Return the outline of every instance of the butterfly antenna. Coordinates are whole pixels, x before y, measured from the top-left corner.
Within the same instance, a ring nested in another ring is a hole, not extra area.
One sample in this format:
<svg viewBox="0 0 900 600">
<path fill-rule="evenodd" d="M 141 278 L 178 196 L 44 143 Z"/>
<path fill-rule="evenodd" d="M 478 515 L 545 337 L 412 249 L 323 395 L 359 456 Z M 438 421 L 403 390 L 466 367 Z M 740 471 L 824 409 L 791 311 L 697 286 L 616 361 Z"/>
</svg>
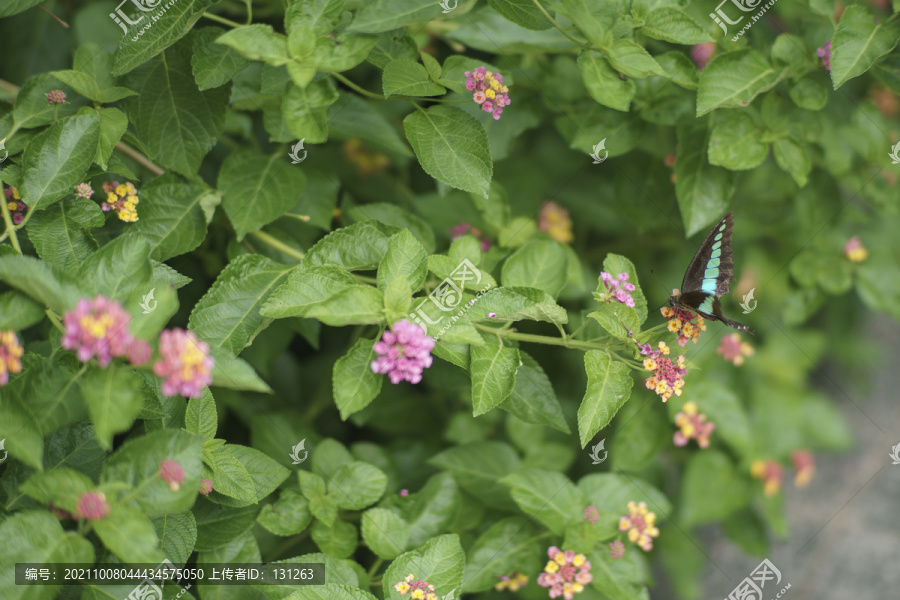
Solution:
<svg viewBox="0 0 900 600">
<path fill-rule="evenodd" d="M 653 275 L 654 279 L 657 281 L 667 294 L 669 294 L 668 288 L 664 285 L 662 283 L 656 275 L 653 269 L 650 270 L 652 276 Z"/>
</svg>

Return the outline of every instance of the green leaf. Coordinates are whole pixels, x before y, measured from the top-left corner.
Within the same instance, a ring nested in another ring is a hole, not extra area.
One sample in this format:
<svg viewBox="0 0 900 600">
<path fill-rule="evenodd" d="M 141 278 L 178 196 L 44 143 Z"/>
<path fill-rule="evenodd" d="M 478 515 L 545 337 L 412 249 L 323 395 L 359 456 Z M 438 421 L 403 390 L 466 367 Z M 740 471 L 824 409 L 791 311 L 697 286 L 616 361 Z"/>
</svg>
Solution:
<svg viewBox="0 0 900 600">
<path fill-rule="evenodd" d="M 647 16 L 641 29 L 642 34 L 655 39 L 679 44 L 692 45 L 712 41 L 706 30 L 695 22 L 687 13 L 680 9 L 672 6 L 662 6 L 652 10 Z"/>
<path fill-rule="evenodd" d="M 197 302 L 190 316 L 189 327 L 212 346 L 224 349 L 236 355 L 252 343 L 254 339 L 271 321 L 260 314 L 260 309 L 274 289 L 287 279 L 290 267 L 275 262 L 262 255 L 240 255 L 224 269 L 204 296 Z"/>
<path fill-rule="evenodd" d="M 287 279 L 281 286 L 274 290 L 260 310 L 261 314 L 267 317 L 281 318 L 295 316 L 304 316 L 309 307 L 325 301 L 341 291 L 357 284 L 357 280 L 351 273 L 337 266 L 325 265 L 306 266 L 306 262 L 292 270 Z"/>
<path fill-rule="evenodd" d="M 564 433 L 570 433 L 570 429 L 560 404 L 555 394 L 549 378 L 539 364 L 531 356 L 520 350 L 521 365 L 516 373 L 515 387 L 510 395 L 499 407 L 527 423 L 549 426 Z"/>
<path fill-rule="evenodd" d="M 525 287 L 503 287 L 488 290 L 475 305 L 471 307 L 466 316 L 471 321 L 486 319 L 487 312 L 493 312 L 497 315 L 494 319 L 498 322 L 507 321 L 530 320 L 564 324 L 569 320 L 565 309 L 555 303 L 553 297 L 543 290 Z"/>
<path fill-rule="evenodd" d="M 299 26 L 308 26 L 313 33 L 320 35 L 331 32 L 340 22 L 343 16 L 344 0 L 297 0 L 289 4 L 285 14 L 285 28 L 289 33 Z"/>
<path fill-rule="evenodd" d="M 132 295 L 135 291 L 145 292 L 152 276 L 152 266 L 148 257 L 149 249 L 145 240 L 136 236 L 122 236 L 112 240 L 99 250 L 88 257 L 78 271 L 79 281 L 84 281 L 83 287 L 92 294 L 103 294 L 110 298 L 123 298 Z"/>
<path fill-rule="evenodd" d="M 98 147 L 94 159 L 95 163 L 104 169 L 108 169 L 113 150 L 126 131 L 128 122 L 126 115 L 117 108 L 104 108 L 98 111 L 100 118 L 100 135 Z"/>
<path fill-rule="evenodd" d="M 9 291 L 0 294 L 0 329 L 25 329 L 43 320 L 45 314 L 44 307 L 19 291 Z"/>
<path fill-rule="evenodd" d="M 58 314 L 63 314 L 74 305 L 82 294 L 74 285 L 59 279 L 45 262 L 33 257 L 14 255 L 0 255 L 0 280 L 13 287 L 23 292 L 35 300 L 48 307 Z"/>
<path fill-rule="evenodd" d="M 628 38 L 622 38 L 614 41 L 608 51 L 607 58 L 614 69 L 631 78 L 644 78 L 653 75 L 662 75 L 663 71 L 650 54 L 640 45 Z"/>
<path fill-rule="evenodd" d="M 338 468 L 328 483 L 329 495 L 334 498 L 339 507 L 348 510 L 360 510 L 377 502 L 384 493 L 387 483 L 387 478 L 381 470 L 365 462 L 355 461 Z"/>
<path fill-rule="evenodd" d="M 252 60 L 261 61 L 273 66 L 280 66 L 288 63 L 290 59 L 287 50 L 287 39 L 285 35 L 273 31 L 272 25 L 258 24 L 253 24 L 237 27 L 218 37 L 215 43 L 230 47 L 246 58 Z"/>
<path fill-rule="evenodd" d="M 305 87 L 301 87 L 291 84 L 283 98 L 282 111 L 285 127 L 295 136 L 311 144 L 318 144 L 326 142 L 328 138 L 327 111 L 329 107 L 337 101 L 339 94 L 331 78 L 326 77 L 313 82 Z"/>
<path fill-rule="evenodd" d="M 592 567 L 596 564 L 597 573 L 592 583 L 593 588 L 600 591 L 605 597 L 618 600 L 648 600 L 649 596 L 648 590 L 642 583 L 649 580 L 649 570 L 641 552 L 633 544 L 626 544 L 627 550 L 623 556 L 613 560 L 604 544 L 600 550 L 595 550 L 587 555 Z"/>
<path fill-rule="evenodd" d="M 389 238 L 397 232 L 396 228 L 373 221 L 366 221 L 335 230 L 317 242 L 307 253 L 303 264 L 314 265 L 333 265 L 342 267 L 348 271 L 375 269 L 387 252 Z"/>
<path fill-rule="evenodd" d="M 394 204 L 386 203 L 370 203 L 362 206 L 354 206 L 347 210 L 347 216 L 355 222 L 368 221 L 377 221 L 383 224 L 399 229 L 407 229 L 425 248 L 429 252 L 435 252 L 435 236 L 431 225 L 421 218 Z"/>
<path fill-rule="evenodd" d="M 94 531 L 106 547 L 124 562 L 143 563 L 156 563 L 165 558 L 159 548 L 159 541 L 152 523 L 139 509 L 121 505 L 117 505 L 108 517 L 92 522 Z"/>
<path fill-rule="evenodd" d="M 297 600 L 377 600 L 377 598 L 368 592 L 354 586 L 331 583 L 313 586 L 298 586 L 291 597 Z"/>
<path fill-rule="evenodd" d="M 13 121 L 18 124 L 20 128 L 31 128 L 38 127 L 52 123 L 61 117 L 67 116 L 75 113 L 84 103 L 80 98 L 74 97 L 62 105 L 49 103 L 47 97 L 48 90 L 60 89 L 69 97 L 72 93 L 71 87 L 62 84 L 49 73 L 39 73 L 28 78 L 15 97 L 15 105 L 12 113 Z"/>
<path fill-rule="evenodd" d="M 553 25 L 534 3 L 530 0 L 488 0 L 489 6 L 506 19 L 526 29 L 539 31 L 550 29 Z"/>
<path fill-rule="evenodd" d="M 397 95 L 420 96 L 435 96 L 444 94 L 447 90 L 442 86 L 432 82 L 427 71 L 423 65 L 415 61 L 404 59 L 391 61 L 383 70 L 383 92 L 385 96 Z"/>
<path fill-rule="evenodd" d="M 775 158 L 776 164 L 791 175 L 799 187 L 805 187 L 808 175 L 812 167 L 811 159 L 804 144 L 791 138 L 774 140 L 773 145 L 773 153 Z"/>
<path fill-rule="evenodd" d="M 542 239 L 535 239 L 528 242 L 507 259 L 503 266 L 501 279 L 504 286 L 509 287 L 520 286 L 540 289 L 546 292 L 555 299 L 566 283 L 568 257 L 564 245 L 554 240 Z"/>
<path fill-rule="evenodd" d="M 349 416 L 361 410 L 370 404 L 381 391 L 383 376 L 372 372 L 370 365 L 377 357 L 373 350 L 374 340 L 360 339 L 349 351 L 335 362 L 332 378 L 335 402 L 340 412 L 342 420 L 346 420 Z"/>
<path fill-rule="evenodd" d="M 747 113 L 734 110 L 719 112 L 722 116 L 715 121 L 709 136 L 708 155 L 710 164 L 727 168 L 733 170 L 742 170 L 751 169 L 762 163 L 768 154 L 768 144 L 762 141 L 762 131 L 756 127 L 751 117 Z"/>
<path fill-rule="evenodd" d="M 259 507 L 249 506 L 241 508 L 231 508 L 213 503 L 201 497 L 191 510 L 196 519 L 198 534 L 195 550 L 199 552 L 213 551 L 226 545 L 238 538 L 253 527 Z"/>
<path fill-rule="evenodd" d="M 366 33 L 378 33 L 393 30 L 417 22 L 429 21 L 441 17 L 441 8 L 439 4 L 428 0 L 376 0 L 364 4 L 357 12 L 348 30 Z"/>
<path fill-rule="evenodd" d="M 414 156 L 407 143 L 402 139 L 395 126 L 391 124 L 381 112 L 374 107 L 374 102 L 367 101 L 354 95 L 345 95 L 340 104 L 334 104 L 329 108 L 327 118 L 330 136 L 339 139 L 347 139 L 358 138 L 364 142 L 366 146 L 376 150 L 381 150 L 393 155 L 408 157 Z M 426 230 L 431 233 L 430 225 Z M 364 209 L 369 210 L 370 204 Z M 332 216 L 329 211 L 328 218 Z"/>
<path fill-rule="evenodd" d="M 693 90 L 697 89 L 699 79 L 695 65 L 689 58 L 682 53 L 677 51 L 672 51 L 654 57 L 657 62 L 660 66 L 663 72 L 663 76 L 685 89 Z"/>
<path fill-rule="evenodd" d="M 128 430 L 142 409 L 142 399 L 139 392 L 140 380 L 130 367 L 109 365 L 106 369 L 91 368 L 84 375 L 79 383 L 83 395 L 87 403 L 95 428 L 96 436 L 102 447 L 108 450 L 112 449 L 112 439 L 114 434 L 123 432 Z"/>
<path fill-rule="evenodd" d="M 789 94 L 794 103 L 799 107 L 804 109 L 817 111 L 825 107 L 828 101 L 829 93 L 827 87 L 819 78 L 809 75 L 795 82 L 789 89 Z"/>
<path fill-rule="evenodd" d="M 139 220 L 131 225 L 125 235 L 138 235 L 147 240 L 150 246 L 149 257 L 155 260 L 162 261 L 191 251 L 198 247 L 207 235 L 207 222 L 203 213 L 202 205 L 214 196 L 214 192 L 201 182 L 182 183 L 174 174 L 166 174 L 151 181 L 142 187 L 139 196 L 142 201 L 138 206 Z"/>
<path fill-rule="evenodd" d="M 260 451 L 250 447 L 234 444 L 228 444 L 222 448 L 238 460 L 245 468 L 252 480 L 255 491 L 255 502 L 259 502 L 268 496 L 284 482 L 290 474 L 288 470 L 272 458 Z M 241 506 L 243 502 L 224 497 L 216 497 L 216 502 L 231 506 Z"/>
<path fill-rule="evenodd" d="M 187 0 L 174 3 L 163 10 L 159 9 L 151 13 L 145 13 L 141 11 L 131 11 L 131 20 L 138 23 L 130 26 L 115 54 L 112 75 L 116 77 L 129 72 L 156 56 L 190 32 L 193 25 L 207 8 L 213 4 L 215 0 Z"/>
<path fill-rule="evenodd" d="M 210 469 L 209 476 L 215 493 L 233 498 L 239 502 L 241 506 L 256 503 L 256 493 L 253 480 L 246 468 L 232 453 L 227 445 L 213 452 L 203 451 L 203 461 Z"/>
<path fill-rule="evenodd" d="M 344 32 L 339 35 L 339 39 L 334 39 L 328 35 L 320 35 L 316 41 L 315 51 L 313 57 L 319 71 L 327 73 L 344 71 L 354 68 L 365 60 L 370 51 L 378 41 L 378 36 L 355 34 Z"/>
<path fill-rule="evenodd" d="M 716 55 L 701 72 L 698 91 L 696 116 L 701 116 L 716 108 L 730 108 L 747 106 L 757 95 L 774 87 L 784 75 L 771 66 L 763 55 L 749 47 Z"/>
<path fill-rule="evenodd" d="M 231 389 L 271 393 L 269 386 L 263 381 L 259 377 L 252 367 L 245 361 L 231 355 L 223 350 L 211 348 L 210 354 L 215 363 L 213 370 L 213 385 Z"/>
<path fill-rule="evenodd" d="M 25 149 L 22 160 L 22 182 L 18 189 L 23 202 L 33 209 L 42 209 L 72 193 L 76 185 L 82 181 L 93 160 L 100 137 L 100 119 L 97 111 L 87 111 L 57 121 L 47 129 L 33 138 Z"/>
<path fill-rule="evenodd" d="M 160 542 L 160 548 L 165 556 L 176 565 L 184 567 L 192 553 L 197 539 L 197 527 L 195 517 L 190 511 L 163 516 L 152 520 L 153 525 Z"/>
<path fill-rule="evenodd" d="M 181 430 L 166 429 L 149 433 L 125 442 L 108 458 L 101 475 L 101 483 L 125 483 L 132 489 L 126 496 L 150 517 L 189 510 L 197 497 L 201 475 L 201 459 L 203 438 Z M 175 459 L 184 470 L 185 478 L 178 491 L 172 491 L 159 476 L 159 464 L 164 459 Z"/>
<path fill-rule="evenodd" d="M 185 415 L 185 429 L 189 432 L 203 437 L 207 439 L 214 439 L 217 429 L 218 420 L 215 400 L 208 388 L 205 387 L 200 397 L 191 398 L 188 400 L 187 409 Z"/>
<path fill-rule="evenodd" d="M 831 77 L 835 90 L 847 81 L 864 73 L 872 67 L 877 60 L 891 51 L 900 40 L 900 20 L 894 16 L 882 23 L 875 20 L 867 8 L 861 5 L 850 5 L 842 14 L 832 39 Z"/>
<path fill-rule="evenodd" d="M 465 554 L 460 544 L 459 537 L 454 533 L 433 538 L 417 549 L 403 554 L 394 560 L 383 576 L 383 587 L 385 600 L 403 600 L 403 596 L 394 588 L 394 583 L 401 581 L 409 573 L 414 573 L 417 578 L 430 582 L 439 598 L 454 590 L 458 590 L 462 585 L 466 559 Z"/>
<path fill-rule="evenodd" d="M 420 242 L 408 231 L 404 229 L 389 239 L 387 251 L 378 268 L 377 279 L 378 289 L 384 292 L 388 284 L 395 278 L 402 278 L 408 283 L 412 292 L 418 291 L 424 282 L 427 275 L 427 252 Z"/>
<path fill-rule="evenodd" d="M 337 520 L 330 527 L 320 521 L 316 521 L 311 528 L 311 537 L 318 547 L 326 554 L 338 558 L 348 558 L 353 555 L 358 543 L 358 535 L 357 528 L 352 524 Z"/>
<path fill-rule="evenodd" d="M 193 75 L 198 87 L 202 91 L 223 85 L 234 78 L 237 74 L 249 65 L 250 61 L 233 48 L 222 44 L 213 43 L 226 32 L 223 28 L 215 27 L 205 27 L 196 30 L 193 38 L 191 64 Z"/>
<path fill-rule="evenodd" d="M 87 475 L 69 468 L 58 467 L 51 470 L 36 473 L 27 479 L 20 487 L 20 492 L 28 495 L 42 504 L 47 505 L 52 502 L 54 506 L 62 508 L 71 513 L 76 511 L 81 495 L 94 489 L 93 483 Z"/>
<path fill-rule="evenodd" d="M 642 398 L 625 404 L 619 413 L 610 447 L 616 449 L 609 454 L 610 462 L 610 470 L 635 472 L 639 471 L 655 458 L 663 448 L 672 444 L 672 425 L 666 417 L 664 408 L 653 398 Z"/>
<path fill-rule="evenodd" d="M 429 538 L 437 535 L 447 527 L 453 518 L 461 501 L 457 486 L 451 474 L 447 473 L 441 473 L 431 477 L 423 488 L 418 492 L 408 496 L 407 503 L 402 510 L 402 516 L 410 525 L 409 544 L 413 546 L 419 545 Z"/>
<path fill-rule="evenodd" d="M 484 335 L 485 344 L 480 346 L 471 346 L 470 351 L 470 371 L 472 386 L 473 416 L 478 416 L 486 413 L 500 405 L 512 392 L 515 385 L 516 372 L 521 363 L 518 349 L 505 346 L 499 337 Z"/>
<path fill-rule="evenodd" d="M 491 525 L 475 542 L 469 551 L 463 586 L 461 592 L 472 593 L 485 591 L 496 585 L 497 581 L 496 573 L 511 573 L 514 569 L 523 572 L 533 572 L 540 568 L 533 549 L 539 544 L 540 534 L 535 526 L 525 518 L 514 516 L 502 519 Z"/>
<path fill-rule="evenodd" d="M 190 47 L 185 44 L 179 44 L 131 73 L 127 78 L 127 84 L 139 94 L 124 101 L 124 109 L 146 154 L 160 166 L 188 177 L 195 176 L 205 155 L 212 149 L 223 130 L 230 88 L 222 87 L 201 92 L 194 81 L 191 68 Z M 151 31 L 157 30 L 158 22 Z"/>
<path fill-rule="evenodd" d="M 317 319 L 326 325 L 337 326 L 343 326 L 353 324 L 380 324 L 384 322 L 382 294 L 376 289 L 368 285 L 359 284 L 351 286 L 337 293 L 323 302 L 313 305 L 306 311 L 305 316 Z"/>
<path fill-rule="evenodd" d="M 680 150 L 676 158 L 675 173 L 677 177 L 676 186 L 676 194 L 686 234 L 689 237 L 702 230 L 718 220 L 725 211 L 736 184 L 735 174 L 728 170 L 710 165 L 707 159 L 707 151 L 709 144 L 709 132 L 702 129 L 690 129 L 686 127 L 678 127 L 678 142 Z"/>
<path fill-rule="evenodd" d="M 488 138 L 484 127 L 474 118 L 459 109 L 445 106 L 434 106 L 426 110 L 417 110 L 404 118 L 404 131 L 423 169 L 435 179 L 452 187 L 487 197 L 493 170 Z"/>
<path fill-rule="evenodd" d="M 601 104 L 620 111 L 627 112 L 636 90 L 635 83 L 630 79 L 623 81 L 610 64 L 606 57 L 596 55 L 589 51 L 583 51 L 578 57 L 577 62 L 585 85 L 592 98 Z"/>
<path fill-rule="evenodd" d="M 578 425 L 581 447 L 585 448 L 594 436 L 611 422 L 613 418 L 630 396 L 633 383 L 629 368 L 623 363 L 615 360 L 607 353 L 591 349 L 585 355 L 585 369 L 588 379 L 586 391 L 578 411 Z"/>
<path fill-rule="evenodd" d="M 55 203 L 46 209 L 35 213 L 29 221 L 27 227 L 29 238 L 32 242 L 38 255 L 60 273 L 76 271 L 90 254 L 97 250 L 98 246 L 89 230 L 105 225 L 104 217 L 98 204 L 89 200 L 77 198 L 73 200 Z"/>
<path fill-rule="evenodd" d="M 392 560 L 406 549 L 409 536 L 409 525 L 402 517 L 392 510 L 381 508 L 372 508 L 363 513 L 361 520 L 362 537 L 369 549 L 381 559 Z"/>
<path fill-rule="evenodd" d="M 749 481 L 737 471 L 728 456 L 715 450 L 708 450 L 694 454 L 689 460 L 682 480 L 679 523 L 686 527 L 693 527 L 705 523 L 722 520 L 748 504 L 751 498 Z"/>
<path fill-rule="evenodd" d="M 299 534 L 308 526 L 311 520 L 311 515 L 308 507 L 309 501 L 297 490 L 287 488 L 282 490 L 279 499 L 275 502 L 264 507 L 257 518 L 258 522 L 267 530 L 279 536 L 290 536 Z"/>
<path fill-rule="evenodd" d="M 95 43 L 89 42 L 80 46 L 75 53 L 73 70 L 57 71 L 50 72 L 53 76 L 70 86 L 78 93 L 93 101 L 100 103 L 112 103 L 137 93 L 129 89 L 115 86 L 111 75 L 113 59 L 112 55 L 102 49 Z"/>
<path fill-rule="evenodd" d="M 510 445 L 500 442 L 478 442 L 458 446 L 448 449 L 428 460 L 430 464 L 452 473 L 455 479 L 461 487 L 490 506 L 497 508 L 509 510 L 513 505 L 508 487 L 498 483 L 501 478 L 518 470 L 521 464 L 518 454 Z"/>
<path fill-rule="evenodd" d="M 594 525 L 600 526 L 607 520 L 613 524 L 613 530 L 617 529 L 619 517 L 628 514 L 627 505 L 629 501 L 645 502 L 649 510 L 656 513 L 658 521 L 668 518 L 672 510 L 672 505 L 666 496 L 655 487 L 646 481 L 631 475 L 604 473 L 595 473 L 583 477 L 577 484 L 583 495 L 586 505 L 593 504 L 601 511 L 601 521 Z"/>
<path fill-rule="evenodd" d="M 499 483 L 510 487 L 512 497 L 522 511 L 530 518 L 536 519 L 557 535 L 563 535 L 568 525 L 578 522 L 584 518 L 583 509 L 587 505 L 581 491 L 564 475 L 558 472 L 526 468 L 500 479 Z"/>
</svg>

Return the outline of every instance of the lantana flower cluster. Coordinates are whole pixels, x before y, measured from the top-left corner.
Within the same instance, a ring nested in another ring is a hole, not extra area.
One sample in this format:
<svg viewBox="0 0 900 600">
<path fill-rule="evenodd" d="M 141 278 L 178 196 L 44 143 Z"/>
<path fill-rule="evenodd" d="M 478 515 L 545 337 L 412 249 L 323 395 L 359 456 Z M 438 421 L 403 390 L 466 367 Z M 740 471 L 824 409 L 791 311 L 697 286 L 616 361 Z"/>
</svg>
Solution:
<svg viewBox="0 0 900 600">
<path fill-rule="evenodd" d="M 62 104 L 66 102 L 66 94 L 61 90 L 58 89 L 48 92 L 47 97 L 48 103 L 53 104 Z"/>
<path fill-rule="evenodd" d="M 26 204 L 22 200 L 20 195 L 16 187 L 7 187 L 4 191 L 8 208 L 13 224 L 18 225 L 22 223 L 28 208 Z"/>
<path fill-rule="evenodd" d="M 403 380 L 417 385 L 421 380 L 424 369 L 429 368 L 432 364 L 431 351 L 434 347 L 435 343 L 423 328 L 405 319 L 394 323 L 389 330 L 384 331 L 381 339 L 374 344 L 373 350 L 379 357 L 370 363 L 370 368 L 374 373 L 388 374 L 392 384 L 398 384 Z"/>
<path fill-rule="evenodd" d="M 645 388 L 653 390 L 665 402 L 673 395 L 681 396 L 684 383 L 684 377 L 688 372 L 685 366 L 684 355 L 680 355 L 674 363 L 668 356 L 671 351 L 665 342 L 659 341 L 658 350 L 651 350 L 650 344 L 641 345 L 641 354 L 648 357 L 643 361 L 644 369 L 655 373 L 645 381 Z"/>
<path fill-rule="evenodd" d="M 555 240 L 561 243 L 571 243 L 574 238 L 572 230 L 573 224 L 568 211 L 558 204 L 552 201 L 548 201 L 542 207 L 539 213 L 538 224 L 538 229 L 545 232 Z"/>
<path fill-rule="evenodd" d="M 185 479 L 185 474 L 183 468 L 179 462 L 170 458 L 166 458 L 160 462 L 158 473 L 159 477 L 167 484 L 171 491 L 175 492 L 179 490 L 181 485 Z"/>
<path fill-rule="evenodd" d="M 65 331 L 61 341 L 63 348 L 75 351 L 80 362 L 87 362 L 96 356 L 100 367 L 106 367 L 114 357 L 125 357 L 132 365 L 139 366 L 151 360 L 152 349 L 148 343 L 132 336 L 128 328 L 131 317 L 118 302 L 99 295 L 91 300 L 81 298 L 76 307 L 63 316 Z M 203 388 L 212 382 L 213 359 L 209 357 L 209 347 L 207 343 L 199 340 L 194 332 L 176 328 L 162 331 L 159 340 L 159 350 L 161 357 L 154 365 L 153 372 L 164 380 L 160 389 L 169 397 L 178 394 L 188 397 L 199 397 Z"/>
<path fill-rule="evenodd" d="M 557 598 L 561 596 L 566 600 L 573 600 L 576 594 L 582 592 L 585 586 L 589 584 L 593 579 L 591 572 L 591 564 L 583 554 L 577 554 L 572 551 L 563 551 L 552 545 L 548 550 L 549 561 L 544 568 L 544 572 L 539 575 L 537 582 L 541 587 L 550 588 L 549 593 L 550 598 Z"/>
<path fill-rule="evenodd" d="M 73 515 L 76 519 L 95 520 L 99 520 L 105 517 L 109 514 L 111 509 L 104 494 L 99 491 L 91 491 L 83 493 L 80 497 L 76 509 Z"/>
<path fill-rule="evenodd" d="M 676 426 L 680 427 L 680 430 L 674 434 L 674 444 L 677 446 L 686 446 L 690 439 L 695 439 L 701 448 L 707 448 L 709 445 L 709 439 L 715 428 L 715 424 L 707 420 L 707 416 L 699 412 L 697 404 L 693 402 L 688 402 L 683 405 L 681 412 L 677 413 L 675 420 Z"/>
<path fill-rule="evenodd" d="M 513 592 L 517 591 L 526 585 L 529 579 L 527 576 L 516 571 L 513 571 L 510 575 L 500 577 L 501 581 L 496 584 L 494 589 L 497 591 L 501 591 L 508 590 Z"/>
<path fill-rule="evenodd" d="M 736 333 L 732 333 L 723 337 L 720 346 L 716 349 L 717 354 L 722 355 L 725 360 L 731 362 L 736 366 L 741 366 L 744 362 L 745 358 L 754 354 L 754 349 L 748 342 L 742 342 L 740 334 Z"/>
<path fill-rule="evenodd" d="M 692 341 L 696 344 L 699 338 L 700 332 L 706 330 L 705 320 L 698 314 L 677 307 L 665 306 L 660 309 L 663 316 L 669 320 L 668 326 L 668 330 L 678 336 L 678 344 L 684 348 L 688 341 Z M 680 290 L 674 289 L 672 295 L 678 295 Z"/>
<path fill-rule="evenodd" d="M 635 503 L 634 501 L 630 501 L 627 506 L 628 510 L 628 515 L 620 518 L 619 531 L 628 531 L 628 537 L 631 542 L 636 543 L 643 551 L 650 551 L 653 546 L 653 538 L 658 537 L 660 531 L 655 526 L 656 517 L 655 513 L 649 511 L 645 502 Z"/>
<path fill-rule="evenodd" d="M 594 525 L 600 518 L 600 513 L 598 508 L 594 505 L 590 505 L 584 509 L 584 518 Z"/>
<path fill-rule="evenodd" d="M 485 112 L 491 113 L 494 120 L 499 120 L 504 106 L 508 106 L 510 102 L 508 95 L 508 87 L 503 84 L 503 76 L 499 73 L 493 73 L 482 66 L 472 71 L 465 71 L 466 80 L 466 90 L 473 92 L 473 100 L 480 105 Z"/>
<path fill-rule="evenodd" d="M 809 451 L 803 450 L 794 450 L 791 454 L 791 459 L 795 472 L 795 485 L 798 487 L 804 487 L 810 483 L 815 472 L 815 465 L 814 456 Z"/>
<path fill-rule="evenodd" d="M 624 554 L 625 550 L 624 544 L 619 540 L 617 540 L 609 544 L 610 550 L 610 558 L 613 559 L 621 558 Z"/>
<path fill-rule="evenodd" d="M 117 181 L 112 182 L 104 182 L 102 186 L 103 190 L 107 195 L 106 201 L 102 203 L 101 207 L 104 212 L 115 211 L 119 219 L 125 222 L 134 222 L 138 220 L 136 205 L 140 202 L 134 185 L 129 182 L 121 184 Z"/>
<path fill-rule="evenodd" d="M 831 69 L 830 61 L 832 56 L 831 41 L 826 41 L 823 47 L 817 48 L 817 54 L 826 70 L 830 73 Z"/>
<path fill-rule="evenodd" d="M 602 281 L 606 289 L 606 293 L 594 294 L 599 302 L 609 302 L 614 300 L 624 304 L 629 307 L 635 307 L 635 302 L 630 293 L 636 290 L 635 285 L 627 282 L 629 275 L 624 272 L 614 276 L 604 271 L 600 275 Z"/>
<path fill-rule="evenodd" d="M 449 229 L 449 233 L 451 237 L 451 241 L 454 241 L 467 234 L 471 235 L 480 240 L 482 252 L 486 252 L 491 248 L 492 244 L 489 238 L 480 229 L 476 228 L 465 222 L 463 222 Z"/>
<path fill-rule="evenodd" d="M 370 150 L 364 146 L 359 138 L 353 138 L 346 141 L 343 145 L 342 149 L 346 158 L 357 167 L 360 175 L 364 177 L 384 170 L 390 165 L 390 161 L 387 156 Z"/>
<path fill-rule="evenodd" d="M 403 596 L 410 594 L 411 600 L 439 600 L 434 590 L 434 586 L 423 580 L 417 580 L 413 574 L 409 574 L 403 580 L 394 585 L 394 589 Z"/>
<path fill-rule="evenodd" d="M 783 468 L 781 464 L 774 460 L 768 459 L 764 460 L 758 459 L 751 464 L 751 475 L 755 478 L 760 479 L 763 483 L 764 494 L 767 496 L 773 496 L 780 490 L 783 473 Z"/>
<path fill-rule="evenodd" d="M 17 336 L 15 332 L 11 330 L 0 331 L 0 386 L 4 386 L 8 383 L 10 373 L 16 374 L 21 372 L 22 368 L 21 360 L 24 350 L 20 344 Z"/>
<path fill-rule="evenodd" d="M 858 236 L 853 236 L 846 244 L 844 248 L 844 253 L 850 261 L 858 263 L 863 262 L 868 257 L 868 250 L 863 245 Z"/>
</svg>

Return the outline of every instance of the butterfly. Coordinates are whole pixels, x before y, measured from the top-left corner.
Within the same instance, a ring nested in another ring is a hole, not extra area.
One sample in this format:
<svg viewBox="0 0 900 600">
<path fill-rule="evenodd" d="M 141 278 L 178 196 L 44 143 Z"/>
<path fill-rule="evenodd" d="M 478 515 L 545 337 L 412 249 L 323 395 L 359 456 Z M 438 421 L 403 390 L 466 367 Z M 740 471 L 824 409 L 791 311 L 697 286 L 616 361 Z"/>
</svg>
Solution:
<svg viewBox="0 0 900 600">
<path fill-rule="evenodd" d="M 720 321 L 740 331 L 755 335 L 754 331 L 745 325 L 727 318 L 723 315 L 719 299 L 729 292 L 729 286 L 733 279 L 733 266 L 731 242 L 731 235 L 733 227 L 733 213 L 729 212 L 712 229 L 695 255 L 686 272 L 681 287 L 681 292 L 672 296 L 667 300 L 670 306 L 692 311 L 697 313 L 708 319 Z"/>
</svg>

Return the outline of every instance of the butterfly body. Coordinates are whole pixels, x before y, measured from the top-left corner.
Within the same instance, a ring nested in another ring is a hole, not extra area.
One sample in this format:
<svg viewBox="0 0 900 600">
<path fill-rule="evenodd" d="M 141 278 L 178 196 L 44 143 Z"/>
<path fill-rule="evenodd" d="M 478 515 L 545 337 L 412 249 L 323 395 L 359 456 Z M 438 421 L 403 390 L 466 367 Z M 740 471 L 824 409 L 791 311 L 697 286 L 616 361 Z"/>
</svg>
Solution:
<svg viewBox="0 0 900 600">
<path fill-rule="evenodd" d="M 733 213 L 729 212 L 721 219 L 709 233 L 687 269 L 681 287 L 681 293 L 674 294 L 667 300 L 670 306 L 697 313 L 707 319 L 720 321 L 740 331 L 755 335 L 754 331 L 747 326 L 724 316 L 721 309 L 720 298 L 729 292 L 729 286 L 734 277 L 731 243 L 731 235 L 733 227 Z"/>
</svg>

